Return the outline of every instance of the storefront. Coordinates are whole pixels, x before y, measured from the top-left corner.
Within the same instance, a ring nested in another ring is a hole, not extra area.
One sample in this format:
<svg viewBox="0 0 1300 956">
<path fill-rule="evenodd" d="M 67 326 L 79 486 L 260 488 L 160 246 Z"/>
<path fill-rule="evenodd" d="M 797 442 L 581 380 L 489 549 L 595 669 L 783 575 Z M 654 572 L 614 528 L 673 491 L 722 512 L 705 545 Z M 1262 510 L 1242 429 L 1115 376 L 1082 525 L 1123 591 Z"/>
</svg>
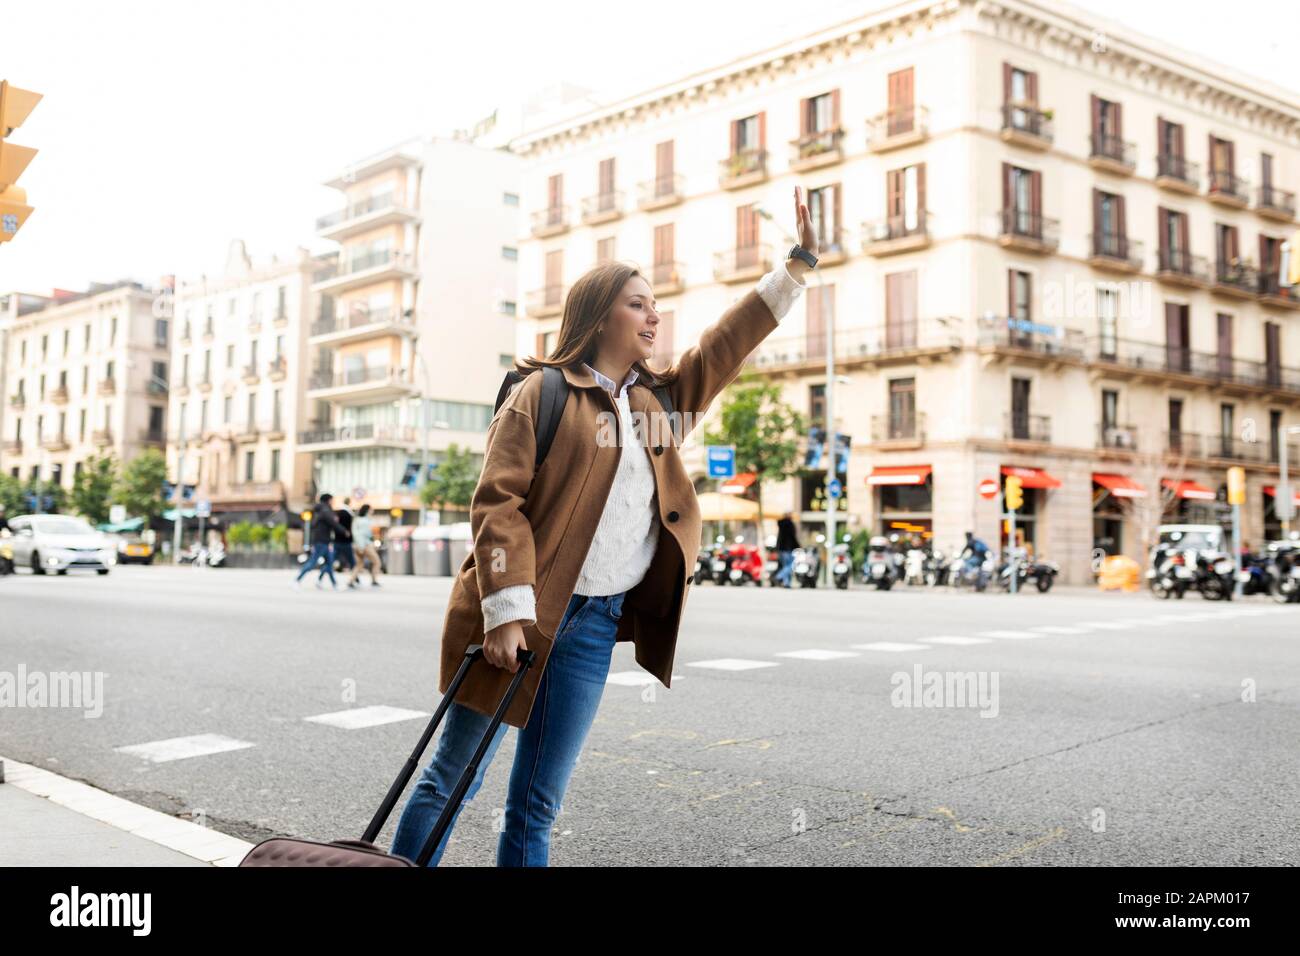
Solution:
<svg viewBox="0 0 1300 956">
<path fill-rule="evenodd" d="M 1167 492 L 1165 506 L 1163 510 L 1162 523 L 1171 524 L 1221 524 L 1224 506 L 1219 505 L 1214 491 L 1194 481 L 1169 479 L 1162 479 L 1162 486 Z"/>
<path fill-rule="evenodd" d="M 1061 481 L 1040 468 L 1021 466 L 1004 466 L 1000 470 L 1004 478 L 1013 476 L 1020 479 L 1023 492 L 1024 504 L 1016 511 L 1016 547 L 1029 547 L 1033 553 L 1040 538 L 1038 524 L 1044 509 L 1046 492 L 1061 487 Z M 1004 521 L 1000 531 L 1000 547 L 1005 548 L 1008 544 L 1008 523 Z"/>
<path fill-rule="evenodd" d="M 1147 498 L 1147 492 L 1141 485 L 1124 475 L 1109 473 L 1092 473 L 1093 532 L 1093 550 L 1110 556 L 1123 554 L 1125 545 L 1124 534 L 1125 521 L 1130 517 L 1134 500 Z"/>
<path fill-rule="evenodd" d="M 874 468 L 865 480 L 873 495 L 872 508 L 876 516 L 875 532 L 883 535 L 916 533 L 929 540 L 933 531 L 933 497 L 932 468 L 928 465 L 909 466 L 883 466 Z"/>
<path fill-rule="evenodd" d="M 1274 541 L 1281 540 L 1283 536 L 1281 519 L 1277 512 L 1276 486 L 1266 485 L 1262 489 L 1262 508 L 1264 533 L 1266 541 Z M 1300 489 L 1293 486 L 1293 514 L 1300 516 Z M 1293 530 L 1300 526 L 1294 516 L 1290 521 L 1290 526 Z"/>
</svg>

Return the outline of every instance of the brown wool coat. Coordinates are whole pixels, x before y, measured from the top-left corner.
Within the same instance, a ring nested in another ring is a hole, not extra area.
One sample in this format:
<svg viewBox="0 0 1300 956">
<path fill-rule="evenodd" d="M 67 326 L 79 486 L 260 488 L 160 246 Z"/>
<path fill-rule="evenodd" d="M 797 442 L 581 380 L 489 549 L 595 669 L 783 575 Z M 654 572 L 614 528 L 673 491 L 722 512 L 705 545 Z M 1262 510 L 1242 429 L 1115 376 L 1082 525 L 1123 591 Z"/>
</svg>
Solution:
<svg viewBox="0 0 1300 956">
<path fill-rule="evenodd" d="M 503 721 L 519 728 L 527 723 L 558 625 L 571 599 L 616 473 L 621 448 L 637 449 L 636 434 L 621 436 L 619 444 L 598 443 L 602 411 L 618 421 L 613 397 L 581 365 L 563 370 L 571 391 L 547 457 L 534 477 L 535 424 L 542 375 L 530 374 L 508 396 L 488 427 L 484 466 L 471 503 L 472 547 L 454 581 L 443 626 L 439 691 L 445 695 L 468 647 L 485 639 L 481 597 L 511 585 L 534 585 L 537 622 L 523 626 L 524 643 L 537 655 Z M 674 442 L 687 428 L 668 429 L 648 419 L 660 406 L 650 389 L 638 383 L 628 389 L 629 410 L 646 414 L 648 427 L 640 429 L 640 446 L 652 461 L 661 529 L 654 557 L 642 581 L 627 592 L 615 640 L 635 642 L 635 660 L 666 687 L 670 686 L 678 630 L 702 530 L 696 493 Z M 670 388 L 676 412 L 702 415 L 717 395 L 738 376 L 747 357 L 779 324 L 758 291 L 751 289 L 722 315 L 678 361 L 679 378 Z M 514 675 L 480 660 L 470 671 L 454 700 L 484 715 L 494 713 Z"/>
</svg>

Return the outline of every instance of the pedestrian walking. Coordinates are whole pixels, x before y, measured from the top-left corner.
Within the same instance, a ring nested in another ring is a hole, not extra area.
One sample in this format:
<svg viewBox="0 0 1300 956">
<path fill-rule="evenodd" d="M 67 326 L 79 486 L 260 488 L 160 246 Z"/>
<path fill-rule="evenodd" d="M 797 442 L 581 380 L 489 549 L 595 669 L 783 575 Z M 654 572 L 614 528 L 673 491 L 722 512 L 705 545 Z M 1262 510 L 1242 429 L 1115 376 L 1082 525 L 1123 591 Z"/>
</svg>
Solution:
<svg viewBox="0 0 1300 956">
<path fill-rule="evenodd" d="M 415 860 L 518 670 L 517 651 L 526 649 L 535 655 L 454 817 L 476 793 L 509 725 L 519 730 L 495 856 L 499 866 L 547 866 L 551 831 L 600 701 L 616 642 L 634 642 L 637 662 L 668 688 L 671 682 L 677 635 L 701 532 L 700 506 L 677 449 L 684 435 L 741 370 L 748 356 L 774 330 L 806 286 L 802 276 L 815 265 L 819 241 L 800 187 L 793 188 L 799 238 L 786 261 L 760 279 L 665 370 L 648 366 L 661 320 L 650 282 L 636 267 L 617 261 L 602 262 L 578 279 L 566 296 L 558 342 L 549 355 L 519 361 L 523 380 L 509 392 L 488 427 L 484 463 L 470 506 L 472 546 L 453 583 L 442 632 L 439 689 L 445 695 L 471 644 L 481 644 L 487 665 L 471 668 L 448 707 L 435 754 L 414 785 L 397 827 L 391 851 Z M 565 411 L 544 462 L 535 472 L 537 423 L 544 367 L 560 368 L 568 387 Z M 652 390 L 666 387 L 674 410 L 670 420 Z M 429 862 L 437 866 L 451 830 L 450 826 Z"/>
<path fill-rule="evenodd" d="M 346 572 L 355 567 L 356 561 L 353 551 L 353 542 L 351 530 L 353 516 L 350 510 L 350 498 L 344 498 L 343 507 L 335 511 L 335 516 L 342 529 L 342 534 L 336 531 L 333 536 L 334 549 L 333 554 L 333 559 L 330 564 L 331 568 L 337 563 L 339 572 Z M 325 573 L 323 568 L 317 580 L 322 580 Z"/>
<path fill-rule="evenodd" d="M 791 573 L 793 564 L 794 552 L 800 546 L 790 512 L 785 512 L 779 520 L 776 546 L 778 554 L 779 565 L 774 577 L 784 588 L 791 588 Z"/>
<path fill-rule="evenodd" d="M 333 569 L 334 554 L 332 544 L 334 534 L 341 534 L 343 530 L 331 507 L 332 497 L 329 493 L 322 493 L 312 516 L 310 534 L 312 545 L 310 553 L 294 581 L 294 587 L 300 587 L 301 579 L 317 566 L 317 562 L 324 561 L 321 575 L 316 582 L 319 589 L 324 576 L 328 574 L 334 589 L 338 588 Z"/>
<path fill-rule="evenodd" d="M 351 524 L 352 544 L 355 555 L 354 565 L 348 587 L 355 588 L 360 587 L 360 577 L 363 564 L 369 566 L 372 587 L 380 587 L 376 574 L 380 569 L 380 561 L 378 552 L 373 542 L 373 522 L 370 516 L 370 504 L 363 504 Z"/>
</svg>

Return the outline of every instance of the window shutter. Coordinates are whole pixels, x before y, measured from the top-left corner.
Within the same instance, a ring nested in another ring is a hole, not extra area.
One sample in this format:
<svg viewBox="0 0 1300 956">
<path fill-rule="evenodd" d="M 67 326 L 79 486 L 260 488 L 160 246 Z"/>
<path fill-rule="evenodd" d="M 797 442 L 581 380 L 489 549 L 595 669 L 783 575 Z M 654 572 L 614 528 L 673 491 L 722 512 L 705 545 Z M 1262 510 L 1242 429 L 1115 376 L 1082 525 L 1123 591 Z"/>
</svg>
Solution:
<svg viewBox="0 0 1300 956">
<path fill-rule="evenodd" d="M 1183 255 L 1187 255 L 1190 253 L 1188 231 L 1188 217 L 1184 212 L 1177 214 L 1177 224 L 1179 248 Z"/>
<path fill-rule="evenodd" d="M 832 112 L 832 129 L 839 129 L 841 124 L 841 91 L 837 88 L 831 92 Z"/>
<path fill-rule="evenodd" d="M 1026 95 L 1030 105 L 1037 106 L 1038 101 L 1037 84 L 1037 72 L 1030 72 L 1025 74 L 1025 78 Z"/>
<path fill-rule="evenodd" d="M 925 229 L 926 211 L 926 199 L 925 176 L 926 166 L 925 162 L 917 163 L 916 170 L 916 187 L 917 195 L 916 199 L 919 224 L 923 230 Z"/>
<path fill-rule="evenodd" d="M 831 233 L 827 238 L 833 246 L 838 240 L 840 231 L 842 227 L 842 185 L 838 183 L 832 187 L 834 199 L 833 206 L 833 221 L 831 225 Z"/>
<path fill-rule="evenodd" d="M 730 149 L 729 156 L 735 156 L 739 151 L 739 139 L 740 121 L 734 119 L 730 125 Z"/>
<path fill-rule="evenodd" d="M 1168 262 L 1167 255 L 1168 251 L 1167 236 L 1170 211 L 1162 207 L 1157 207 L 1157 216 L 1158 247 L 1160 263 L 1162 267 Z"/>
<path fill-rule="evenodd" d="M 801 140 L 808 135 L 811 130 L 812 125 L 811 110 L 811 100 L 807 98 L 802 98 L 799 102 L 799 135 Z"/>
<path fill-rule="evenodd" d="M 1012 171 L 1013 167 L 1008 163 L 1003 162 L 1002 165 L 1002 207 L 1004 211 L 1011 208 L 1013 192 L 1012 181 Z"/>
<path fill-rule="evenodd" d="M 1002 65 L 1004 94 L 1003 99 L 1003 104 L 1010 104 L 1012 101 L 1012 94 L 1013 86 L 1012 79 L 1013 69 L 1010 63 L 1005 61 Z"/>
<path fill-rule="evenodd" d="M 1090 97 L 1091 119 L 1091 131 L 1093 139 L 1092 149 L 1096 150 L 1097 146 L 1097 139 L 1102 132 L 1101 125 L 1101 103 L 1100 98 L 1093 93 Z"/>
<path fill-rule="evenodd" d="M 1122 104 L 1117 102 L 1112 104 L 1112 109 L 1111 114 L 1114 119 L 1112 135 L 1118 139 L 1122 139 L 1123 135 L 1122 112 Z"/>
<path fill-rule="evenodd" d="M 545 335 L 541 332 L 537 332 L 536 337 L 535 349 L 534 356 L 540 358 L 545 358 Z"/>
<path fill-rule="evenodd" d="M 1126 219 L 1126 205 L 1125 198 L 1123 195 L 1115 197 L 1116 205 L 1116 233 L 1119 238 L 1121 246 L 1121 254 L 1127 256 L 1127 252 L 1126 248 L 1127 242 Z"/>
<path fill-rule="evenodd" d="M 758 115 L 759 143 L 758 146 L 760 150 L 766 150 L 766 111 L 762 111 Z"/>
<path fill-rule="evenodd" d="M 1035 219 L 1040 229 L 1041 227 L 1041 171 L 1035 171 L 1031 173 L 1031 188 L 1030 192 L 1031 196 L 1031 214 Z"/>
<path fill-rule="evenodd" d="M 904 210 L 903 183 L 903 170 L 888 170 L 887 175 L 887 200 L 886 215 L 891 223 L 902 217 Z"/>
<path fill-rule="evenodd" d="M 1006 315 L 1009 317 L 1015 317 L 1017 308 L 1016 295 L 1016 270 L 1010 268 L 1007 273 L 1007 308 Z"/>
</svg>

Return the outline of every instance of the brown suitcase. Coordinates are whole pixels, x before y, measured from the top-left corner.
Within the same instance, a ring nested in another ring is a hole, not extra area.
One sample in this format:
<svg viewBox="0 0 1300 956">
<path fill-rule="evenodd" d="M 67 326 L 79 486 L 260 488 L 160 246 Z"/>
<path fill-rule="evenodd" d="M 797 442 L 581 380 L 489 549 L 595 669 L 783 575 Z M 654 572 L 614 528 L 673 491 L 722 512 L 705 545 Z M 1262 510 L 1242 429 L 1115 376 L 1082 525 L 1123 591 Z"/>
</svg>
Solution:
<svg viewBox="0 0 1300 956">
<path fill-rule="evenodd" d="M 255 845 L 240 863 L 240 867 L 426 867 L 471 783 L 492 739 L 534 658 L 534 652 L 521 648 L 516 656 L 520 664 L 478 747 L 452 793 L 416 861 L 379 849 L 374 842 L 417 767 L 444 714 L 473 663 L 482 657 L 482 644 L 473 644 L 468 647 L 461 665 L 423 734 L 360 840 L 338 840 L 327 843 L 283 837 L 270 838 Z"/>
</svg>

